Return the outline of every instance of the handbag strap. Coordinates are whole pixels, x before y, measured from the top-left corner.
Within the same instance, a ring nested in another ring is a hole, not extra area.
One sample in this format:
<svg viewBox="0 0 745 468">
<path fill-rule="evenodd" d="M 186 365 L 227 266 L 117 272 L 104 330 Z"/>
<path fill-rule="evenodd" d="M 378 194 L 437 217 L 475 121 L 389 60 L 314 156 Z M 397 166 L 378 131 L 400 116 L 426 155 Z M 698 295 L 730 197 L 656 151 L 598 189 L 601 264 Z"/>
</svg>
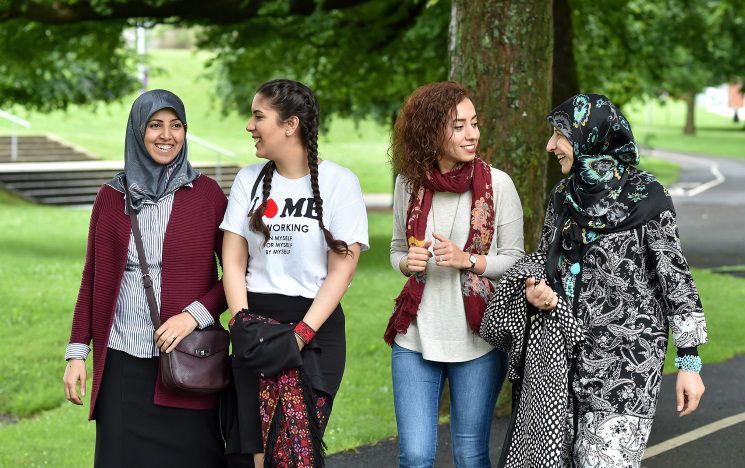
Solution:
<svg viewBox="0 0 745 468">
<path fill-rule="evenodd" d="M 151 278 L 145 255 L 143 242 L 136 213 L 131 202 L 131 195 L 127 184 L 125 182 L 125 197 L 127 204 L 134 239 L 142 275 L 142 282 L 144 287 L 151 320 L 156 331 L 160 326 L 160 317 L 157 302 L 154 294 L 152 278 Z"/>
</svg>

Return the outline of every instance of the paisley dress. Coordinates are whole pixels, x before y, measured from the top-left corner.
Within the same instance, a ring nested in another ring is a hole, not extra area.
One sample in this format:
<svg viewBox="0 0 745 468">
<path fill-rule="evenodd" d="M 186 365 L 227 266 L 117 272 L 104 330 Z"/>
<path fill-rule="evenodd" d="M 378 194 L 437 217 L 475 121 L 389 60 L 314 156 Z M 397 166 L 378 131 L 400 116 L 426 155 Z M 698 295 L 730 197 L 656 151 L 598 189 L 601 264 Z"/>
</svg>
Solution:
<svg viewBox="0 0 745 468">
<path fill-rule="evenodd" d="M 567 418 L 568 434 L 564 459 L 582 467 L 639 467 L 655 412 L 670 329 L 676 346 L 689 352 L 707 340 L 706 325 L 700 299 L 681 249 L 673 204 L 669 194 L 653 176 L 636 168 L 640 158 L 629 123 L 617 107 L 605 96 L 594 94 L 579 94 L 562 103 L 547 116 L 548 123 L 571 143 L 573 151 L 571 174 L 553 188 L 538 250 L 547 256 L 547 277 L 554 290 L 571 302 L 574 315 L 586 327 L 586 338 L 569 370 L 570 399 Z"/>
<path fill-rule="evenodd" d="M 560 261 L 559 273 L 566 288 L 573 281 L 575 314 L 587 327 L 587 335 L 569 377 L 574 395 L 569 404 L 567 420 L 568 441 L 573 442 L 576 465 L 584 467 L 607 466 L 638 466 L 645 447 L 656 408 L 670 328 L 676 347 L 687 348 L 705 343 L 707 338 L 706 325 L 700 299 L 681 249 L 675 215 L 672 211 L 665 211 L 636 229 L 601 235 L 588 247 L 582 259 L 580 273 L 573 277 L 568 261 Z M 557 234 L 555 208 L 549 203 L 538 251 L 546 252 L 551 238 Z"/>
</svg>

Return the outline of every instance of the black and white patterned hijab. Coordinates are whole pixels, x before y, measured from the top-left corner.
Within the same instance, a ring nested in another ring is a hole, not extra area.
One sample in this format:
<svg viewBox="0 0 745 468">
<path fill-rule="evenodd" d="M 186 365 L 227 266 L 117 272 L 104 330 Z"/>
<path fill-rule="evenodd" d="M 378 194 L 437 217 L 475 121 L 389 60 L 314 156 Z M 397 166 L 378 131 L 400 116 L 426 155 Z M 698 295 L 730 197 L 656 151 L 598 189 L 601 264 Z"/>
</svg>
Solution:
<svg viewBox="0 0 745 468">
<path fill-rule="evenodd" d="M 187 121 L 184 105 L 179 97 L 167 90 L 157 89 L 142 93 L 134 102 L 128 118 L 125 141 L 125 170 L 107 183 L 120 192 L 125 192 L 125 179 L 132 197 L 132 204 L 137 212 L 145 202 L 155 203 L 161 198 L 194 181 L 200 174 L 191 167 L 187 159 L 187 142 L 185 138 L 181 151 L 169 165 L 161 165 L 154 161 L 146 149 L 144 139 L 147 123 L 155 113 L 163 109 L 172 109 L 186 128 Z M 127 212 L 127 203 L 124 210 Z"/>
<path fill-rule="evenodd" d="M 556 225 L 559 230 L 551 241 L 548 252 L 548 275 L 554 289 L 561 289 L 556 277 L 558 260 L 563 251 L 571 263 L 579 262 L 585 246 L 597 239 L 600 234 L 623 231 L 642 225 L 665 210 L 673 210 L 672 202 L 668 193 L 655 177 L 634 167 L 639 163 L 640 158 L 629 123 L 617 107 L 606 96 L 595 94 L 579 94 L 562 103 L 549 113 L 547 117 L 549 124 L 567 138 L 573 147 L 574 157 L 570 175 L 559 183 L 551 194 L 558 216 Z"/>
</svg>

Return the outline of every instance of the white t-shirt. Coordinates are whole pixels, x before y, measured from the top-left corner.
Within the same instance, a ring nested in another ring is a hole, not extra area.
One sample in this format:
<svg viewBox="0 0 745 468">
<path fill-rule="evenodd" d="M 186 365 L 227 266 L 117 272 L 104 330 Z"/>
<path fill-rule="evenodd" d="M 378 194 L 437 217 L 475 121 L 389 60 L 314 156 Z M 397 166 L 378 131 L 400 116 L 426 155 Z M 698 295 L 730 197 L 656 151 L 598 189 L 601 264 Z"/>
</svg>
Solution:
<svg viewBox="0 0 745 468">
<path fill-rule="evenodd" d="M 327 258 L 328 248 L 319 224 L 311 187 L 310 175 L 297 179 L 287 179 L 275 171 L 272 177 L 271 190 L 263 219 L 270 232 L 270 238 L 265 246 L 263 234 L 249 230 L 249 213 L 261 204 L 263 180 L 259 183 L 253 200 L 249 200 L 254 183 L 265 163 L 244 167 L 238 174 L 231 189 L 227 210 L 220 228 L 239 235 L 247 240 L 249 256 L 246 278 L 248 291 L 260 293 L 272 293 L 313 298 L 327 276 Z M 349 245 L 359 243 L 363 251 L 369 248 L 367 215 L 359 181 L 353 172 L 330 161 L 322 161 L 318 167 L 318 182 L 323 205 L 323 215 L 324 225 L 337 240 L 343 240 Z"/>
</svg>

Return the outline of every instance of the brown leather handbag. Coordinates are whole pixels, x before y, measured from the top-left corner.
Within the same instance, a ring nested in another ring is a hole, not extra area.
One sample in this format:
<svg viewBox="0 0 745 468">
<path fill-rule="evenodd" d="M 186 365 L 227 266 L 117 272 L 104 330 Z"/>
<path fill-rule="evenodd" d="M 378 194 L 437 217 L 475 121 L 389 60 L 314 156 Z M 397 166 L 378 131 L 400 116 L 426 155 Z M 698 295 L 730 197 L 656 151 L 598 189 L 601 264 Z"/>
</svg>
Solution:
<svg viewBox="0 0 745 468">
<path fill-rule="evenodd" d="M 229 384 L 228 354 L 229 350 L 229 333 L 217 321 L 215 325 L 202 329 L 195 329 L 179 343 L 173 351 L 167 354 L 160 352 L 160 371 L 163 384 L 169 389 L 191 394 L 206 394 L 219 392 Z M 155 331 L 161 326 L 160 317 L 145 256 L 143 243 L 136 214 L 132 206 L 128 188 L 126 196 L 133 235 L 138 255 L 150 315 Z"/>
</svg>

